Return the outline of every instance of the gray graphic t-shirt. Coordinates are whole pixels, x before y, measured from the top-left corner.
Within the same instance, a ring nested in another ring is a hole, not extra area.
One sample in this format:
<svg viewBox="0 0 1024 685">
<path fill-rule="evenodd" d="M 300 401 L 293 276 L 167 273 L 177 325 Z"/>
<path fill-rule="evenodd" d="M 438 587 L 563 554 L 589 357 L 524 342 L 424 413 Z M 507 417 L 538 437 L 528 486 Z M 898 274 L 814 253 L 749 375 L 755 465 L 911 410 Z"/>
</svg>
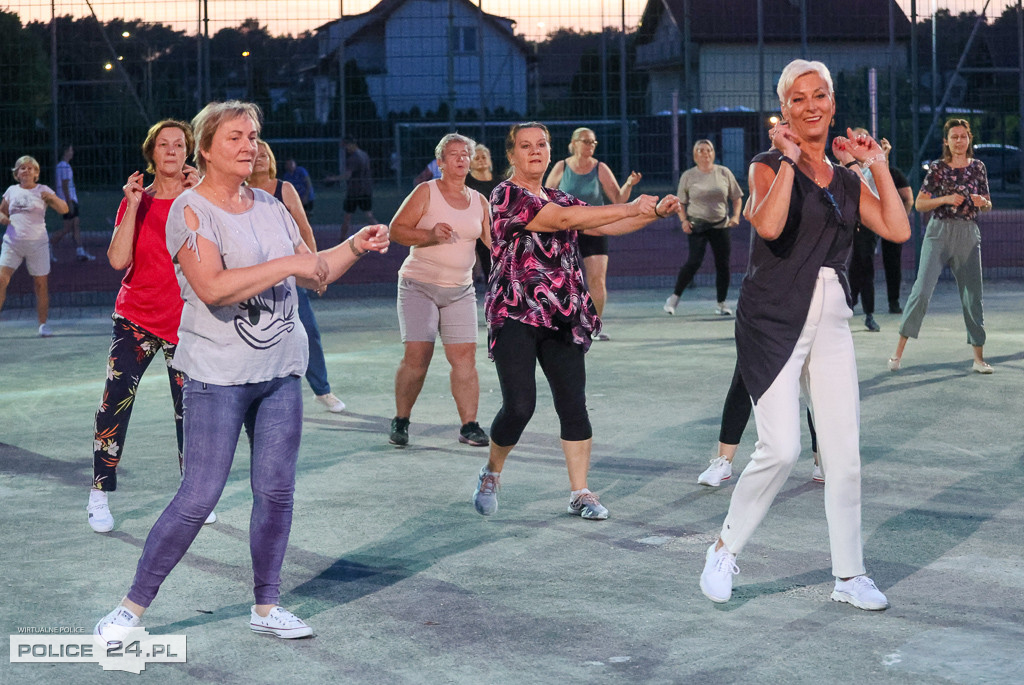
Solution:
<svg viewBox="0 0 1024 685">
<path fill-rule="evenodd" d="M 168 249 L 176 266 L 176 274 L 184 302 L 173 365 L 194 380 L 221 385 L 240 385 L 305 373 L 308 362 L 308 340 L 298 317 L 294 276 L 237 305 L 214 306 L 203 303 L 185 278 L 176 257 L 181 248 L 197 250 L 197 235 L 216 244 L 225 269 L 249 267 L 292 254 L 302 242 L 296 225 L 284 206 L 264 191 L 253 189 L 254 203 L 250 210 L 237 214 L 227 213 L 191 189 L 175 199 L 170 209 L 166 233 Z M 188 229 L 185 220 L 185 207 L 191 208 L 200 222 L 196 232 Z"/>
</svg>

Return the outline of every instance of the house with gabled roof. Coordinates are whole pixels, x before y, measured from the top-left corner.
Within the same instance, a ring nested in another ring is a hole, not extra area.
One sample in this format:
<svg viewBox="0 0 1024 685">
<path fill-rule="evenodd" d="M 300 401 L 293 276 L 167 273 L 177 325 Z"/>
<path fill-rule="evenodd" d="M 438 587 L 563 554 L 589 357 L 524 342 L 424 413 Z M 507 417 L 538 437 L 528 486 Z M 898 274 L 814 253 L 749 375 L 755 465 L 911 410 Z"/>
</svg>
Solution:
<svg viewBox="0 0 1024 685">
<path fill-rule="evenodd" d="M 636 35 L 637 67 L 649 73 L 648 101 L 651 113 L 670 110 L 674 90 L 680 94 L 680 103 L 685 102 L 684 33 L 688 27 L 691 73 L 695 80 L 694 108 L 703 111 L 773 111 L 779 109 L 775 86 L 785 64 L 802 55 L 802 35 L 807 35 L 807 58 L 824 62 L 835 75 L 870 67 L 886 70 L 892 65 L 901 72 L 906 67 L 910 22 L 895 0 L 858 0 L 842 3 L 832 0 L 763 0 L 763 102 L 757 102 L 762 88 L 758 47 L 758 0 L 649 0 Z M 895 49 L 890 48 L 890 10 L 895 38 Z M 801 18 L 801 5 L 806 7 L 806 18 Z"/>
<path fill-rule="evenodd" d="M 470 0 L 382 0 L 369 11 L 327 23 L 315 29 L 321 66 L 335 64 L 342 49 L 345 62 L 354 61 L 367 83 L 369 94 L 380 114 L 437 111 L 445 104 L 457 110 L 501 110 L 508 113 L 525 113 L 527 102 L 527 64 L 529 51 L 523 39 L 515 35 L 513 20 L 485 13 Z"/>
</svg>

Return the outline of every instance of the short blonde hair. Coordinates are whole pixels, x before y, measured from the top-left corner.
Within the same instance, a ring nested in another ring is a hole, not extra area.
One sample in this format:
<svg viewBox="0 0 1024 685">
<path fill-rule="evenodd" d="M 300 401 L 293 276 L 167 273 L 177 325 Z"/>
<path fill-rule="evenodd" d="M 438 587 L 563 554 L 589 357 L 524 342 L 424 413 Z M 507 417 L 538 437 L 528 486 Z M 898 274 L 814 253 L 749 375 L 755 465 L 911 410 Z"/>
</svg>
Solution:
<svg viewBox="0 0 1024 685">
<path fill-rule="evenodd" d="M 191 121 L 196 143 L 194 154 L 194 161 L 201 175 L 206 175 L 206 163 L 201 151 L 210 149 L 214 135 L 221 124 L 229 120 L 244 116 L 250 117 L 254 123 L 258 136 L 260 132 L 262 123 L 262 112 L 257 104 L 235 100 L 208 103 Z"/>
<path fill-rule="evenodd" d="M 573 148 L 573 144 L 578 141 L 584 132 L 590 132 L 596 139 L 596 133 L 592 129 L 585 127 L 579 127 L 573 131 L 568 146 L 568 150 L 570 154 L 575 154 Z"/>
<path fill-rule="evenodd" d="M 833 81 L 826 65 L 819 61 L 812 61 L 797 59 L 790 62 L 782 71 L 777 86 L 777 93 L 781 104 L 785 104 L 785 94 L 799 77 L 809 73 L 814 73 L 821 77 L 827 85 L 830 97 L 834 95 Z"/>
<path fill-rule="evenodd" d="M 435 157 L 436 161 L 440 162 L 448 145 L 455 143 L 465 144 L 468 148 L 470 157 L 472 157 L 478 144 L 473 139 L 458 133 L 449 133 L 442 137 L 435 147 Z"/>
<path fill-rule="evenodd" d="M 146 173 L 155 174 L 156 170 L 152 160 L 156 144 L 156 140 L 160 132 L 167 128 L 178 128 L 184 133 L 186 149 L 185 160 L 194 154 L 195 142 L 191 126 L 187 122 L 170 119 L 165 119 L 153 125 L 149 130 L 141 148 L 143 156 L 147 162 Z"/>
<path fill-rule="evenodd" d="M 276 157 L 268 143 L 262 139 L 258 139 L 257 144 L 258 148 L 266 152 L 268 156 L 268 178 L 271 180 L 275 180 L 277 176 L 277 168 Z"/>
<path fill-rule="evenodd" d="M 27 163 L 34 167 L 35 171 L 35 175 L 34 182 L 38 182 L 40 174 L 40 166 L 37 160 L 33 157 L 29 155 L 23 155 L 17 159 L 11 171 L 15 181 L 21 183 L 17 176 L 17 169 L 21 166 Z"/>
</svg>

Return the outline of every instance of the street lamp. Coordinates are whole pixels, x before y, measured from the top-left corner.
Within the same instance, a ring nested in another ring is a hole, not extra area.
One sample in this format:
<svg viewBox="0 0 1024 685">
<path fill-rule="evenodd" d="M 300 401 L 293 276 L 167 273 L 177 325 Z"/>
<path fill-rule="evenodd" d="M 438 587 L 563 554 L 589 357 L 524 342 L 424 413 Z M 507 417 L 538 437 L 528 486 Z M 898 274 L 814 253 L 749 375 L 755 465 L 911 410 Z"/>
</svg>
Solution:
<svg viewBox="0 0 1024 685">
<path fill-rule="evenodd" d="M 249 58 L 251 56 L 251 52 L 247 50 L 244 50 L 240 53 L 243 59 L 246 81 L 246 99 L 250 101 L 252 100 L 252 77 Z"/>
<path fill-rule="evenodd" d="M 144 88 L 146 95 L 146 109 L 151 115 L 153 108 L 152 71 L 152 63 L 159 57 L 161 53 L 154 51 L 146 40 L 138 35 L 134 38 L 140 42 L 144 48 L 145 52 L 142 58 L 145 64 L 144 79 Z M 133 37 L 130 31 L 124 30 L 121 34 L 122 38 L 129 39 Z M 118 60 L 124 60 L 119 55 Z"/>
</svg>

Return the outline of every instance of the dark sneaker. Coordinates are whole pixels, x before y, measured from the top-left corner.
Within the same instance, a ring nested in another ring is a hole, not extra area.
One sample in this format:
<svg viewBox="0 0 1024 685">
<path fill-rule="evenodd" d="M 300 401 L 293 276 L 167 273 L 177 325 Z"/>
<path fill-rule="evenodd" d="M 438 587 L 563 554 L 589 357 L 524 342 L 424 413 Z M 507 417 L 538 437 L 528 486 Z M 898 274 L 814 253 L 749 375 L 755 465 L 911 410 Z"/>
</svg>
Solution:
<svg viewBox="0 0 1024 685">
<path fill-rule="evenodd" d="M 473 446 L 489 446 L 489 438 L 476 421 L 471 421 L 463 425 L 460 431 L 459 442 Z"/>
<path fill-rule="evenodd" d="M 603 506 L 598 500 L 597 495 L 591 492 L 585 492 L 570 501 L 567 511 L 571 514 L 577 515 L 584 519 L 593 520 L 604 520 L 608 518 L 609 514 L 608 509 Z"/>
<path fill-rule="evenodd" d="M 395 416 L 392 420 L 389 440 L 390 444 L 398 446 L 404 446 L 408 444 L 409 437 L 408 430 L 410 423 L 409 418 L 403 418 Z"/>
<path fill-rule="evenodd" d="M 498 507 L 497 496 L 497 492 L 500 488 L 500 473 L 492 473 L 486 470 L 486 466 L 481 469 L 478 479 L 478 485 L 473 496 L 473 502 L 477 512 L 482 515 L 489 516 L 496 512 Z"/>
<path fill-rule="evenodd" d="M 867 314 L 865 318 L 864 322 L 866 329 L 872 332 L 878 332 L 881 330 L 879 325 L 871 314 Z"/>
<path fill-rule="evenodd" d="M 889 302 L 889 314 L 903 314 L 903 309 L 897 300 L 896 302 Z"/>
</svg>

